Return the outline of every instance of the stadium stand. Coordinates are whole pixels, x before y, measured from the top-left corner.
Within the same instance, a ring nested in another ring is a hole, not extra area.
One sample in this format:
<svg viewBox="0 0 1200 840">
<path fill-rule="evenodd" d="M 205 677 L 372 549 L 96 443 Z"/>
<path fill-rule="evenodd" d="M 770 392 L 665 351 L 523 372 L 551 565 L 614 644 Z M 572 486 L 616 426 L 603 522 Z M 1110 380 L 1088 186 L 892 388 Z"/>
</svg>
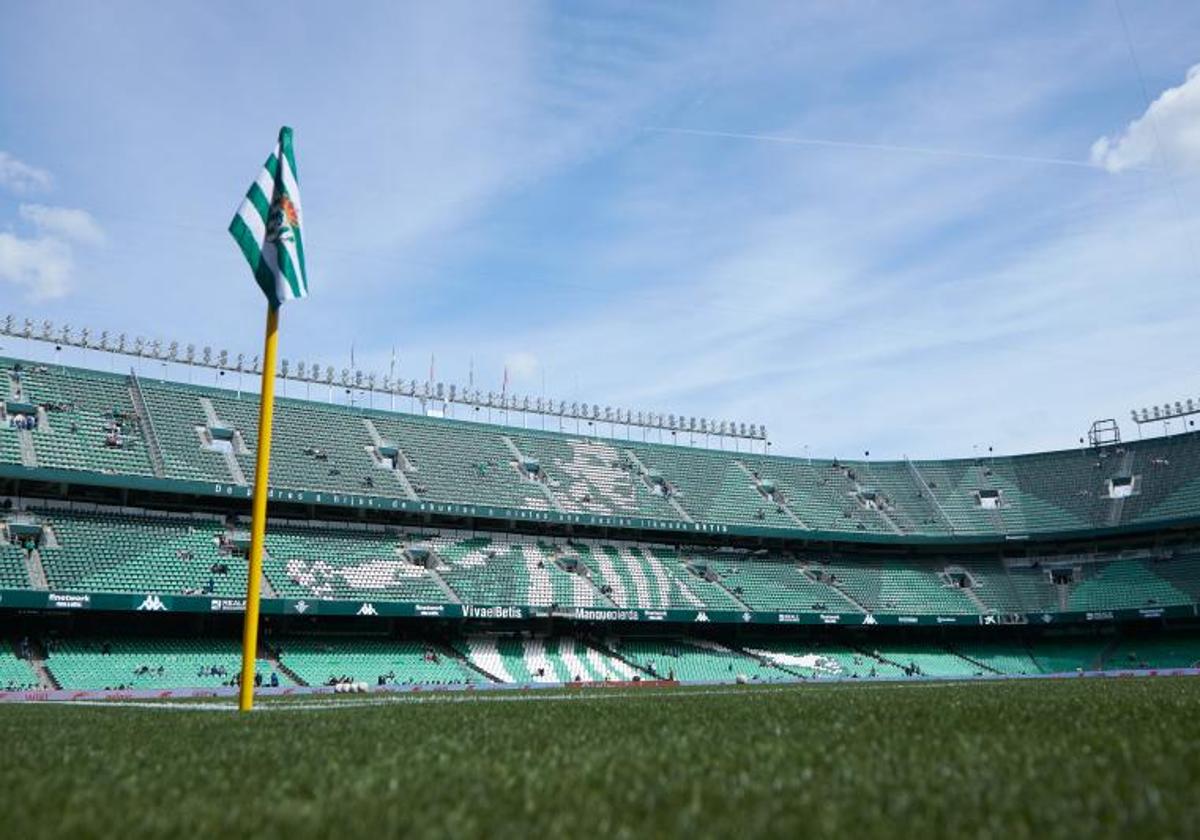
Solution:
<svg viewBox="0 0 1200 840">
<path fill-rule="evenodd" d="M 719 526 L 854 534 L 881 539 L 1058 533 L 1197 517 L 1200 512 L 1200 433 L 1091 448 L 986 459 L 877 462 L 788 458 L 519 429 L 286 398 L 278 399 L 272 463 L 272 482 L 289 488 L 552 512 L 636 516 L 665 522 L 690 520 Z M 256 401 L 226 390 L 7 359 L 0 361 L 0 379 L 8 379 L 10 399 L 37 406 L 39 427 L 31 431 L 36 466 L 135 477 L 155 476 L 157 460 L 164 478 L 242 484 L 251 471 L 256 439 Z M 13 429 L 0 432 L 0 464 L 31 466 Z M 109 445 L 109 430 L 114 430 L 120 445 Z"/>
<path fill-rule="evenodd" d="M 622 514 L 678 520 L 680 514 L 668 504 L 660 488 L 648 481 L 621 443 L 595 439 L 582 439 L 553 434 L 514 430 L 504 435 L 521 455 L 536 462 L 535 475 L 542 476 L 557 509 L 564 511 L 617 515 Z"/>
<path fill-rule="evenodd" d="M 612 653 L 570 637 L 528 637 L 501 635 L 476 635 L 455 642 L 455 649 L 482 672 L 503 683 L 532 684 L 627 681 L 648 676 Z"/>
<path fill-rule="evenodd" d="M 1152 622 L 1193 621 L 1200 607 L 1200 434 L 1010 457 L 909 461 L 799 459 L 494 425 L 279 397 L 270 474 L 276 497 L 265 546 L 263 587 L 272 647 L 260 649 L 263 678 L 318 686 L 344 680 L 401 686 L 621 682 L 672 678 L 687 682 L 953 678 L 1192 666 L 1200 659 L 1200 646 L 1188 636 L 1152 634 Z M 257 445 L 257 398 L 226 389 L 0 358 L 0 616 L 20 638 L 37 610 L 87 618 L 41 633 L 28 660 L 0 657 L 0 685 L 26 689 L 51 680 L 67 689 L 200 688 L 228 685 L 238 667 L 238 645 L 207 631 L 239 617 L 246 588 L 248 531 L 245 503 Z M 157 613 L 178 622 L 162 636 L 133 635 L 108 613 Z"/>
<path fill-rule="evenodd" d="M 426 600 L 437 602 L 447 600 L 430 569 L 416 563 L 411 555 L 403 553 L 404 543 L 394 535 L 381 531 L 361 531 L 308 527 L 282 526 L 271 529 L 266 541 L 265 573 L 276 593 L 286 597 L 342 598 L 372 598 L 414 602 Z"/>
<path fill-rule="evenodd" d="M 42 467 L 136 476 L 152 476 L 153 469 L 142 433 L 141 422 L 133 406 L 128 378 L 57 366 L 0 360 L 0 386 L 7 380 L 9 400 L 37 407 L 35 428 L 30 432 L 38 466 Z M 0 456 L 12 457 L 11 443 L 0 451 Z"/>
<path fill-rule="evenodd" d="M 245 595 L 246 562 L 221 546 L 224 525 L 211 517 L 198 518 L 139 514 L 114 515 L 111 511 L 91 512 L 47 508 L 34 511 L 43 528 L 43 537 L 37 549 L 50 587 L 57 590 L 103 592 L 152 592 L 230 596 Z"/>
<path fill-rule="evenodd" d="M 1200 642 L 1190 637 L 1163 637 L 1131 636 L 1119 640 L 1107 653 L 1102 666 L 1112 669 L 1182 668 L 1193 668 L 1200 667 Z"/>
<path fill-rule="evenodd" d="M 745 647 L 747 653 L 762 659 L 791 674 L 808 679 L 836 678 L 841 679 L 860 679 L 897 678 L 903 675 L 901 667 L 893 663 L 884 661 L 865 652 L 847 645 L 821 640 L 787 640 L 771 639 L 748 643 Z"/>
<path fill-rule="evenodd" d="M 1042 673 L 1052 674 L 1071 673 L 1081 671 L 1100 670 L 1103 666 L 1104 653 L 1112 644 L 1112 638 L 1082 635 L 1059 635 L 1040 636 L 1029 647 L 1030 655 Z"/>
<path fill-rule="evenodd" d="M 369 685 L 465 685 L 487 682 L 487 678 L 434 644 L 417 641 L 406 641 L 365 637 L 325 637 L 293 637 L 281 643 L 274 651 L 282 665 L 307 685 L 333 685 L 340 681 L 365 682 Z"/>
<path fill-rule="evenodd" d="M 28 588 L 30 584 L 25 565 L 26 559 L 26 551 L 17 545 L 6 541 L 0 541 L 0 587 L 13 588 Z M 1 539 L 4 534 L 0 534 Z"/>
<path fill-rule="evenodd" d="M 983 641 L 975 640 L 967 644 L 957 644 L 952 647 L 952 652 L 963 659 L 981 666 L 984 672 L 1013 675 L 1030 675 L 1042 673 L 1042 669 L 1032 655 L 1027 645 L 1023 642 L 1003 641 Z"/>
<path fill-rule="evenodd" d="M 105 639 L 93 638 L 53 637 L 47 640 L 46 667 L 61 688 L 87 690 L 211 688 L 231 684 L 240 671 L 240 647 L 235 641 L 211 639 L 129 638 L 115 635 Z M 287 678 L 274 669 L 270 662 L 258 660 L 255 673 L 269 684 L 272 673 L 282 683 Z"/>
<path fill-rule="evenodd" d="M 419 498 L 436 501 L 498 505 L 544 511 L 552 507 L 543 485 L 522 475 L 517 466 L 514 454 L 504 443 L 502 429 L 478 424 L 381 413 L 371 418 L 382 436 L 398 448 L 400 459 L 408 465 L 408 479 Z"/>
<path fill-rule="evenodd" d="M 36 674 L 26 661 L 19 658 L 10 651 L 0 652 L 0 691 L 21 691 L 34 690 L 41 687 Z"/>
<path fill-rule="evenodd" d="M 750 656 L 714 642 L 698 639 L 635 639 L 610 640 L 610 646 L 625 659 L 657 678 L 677 680 L 683 682 L 732 682 L 739 679 L 767 682 L 786 680 L 786 673 L 768 661 Z"/>
<path fill-rule="evenodd" d="M 1143 632 L 1125 636 L 1055 635 L 1000 640 L 972 639 L 947 645 L 889 638 L 876 642 L 861 637 L 853 644 L 822 639 L 751 638 L 737 645 L 690 637 L 611 636 L 598 645 L 567 635 L 481 634 L 453 637 L 448 644 L 430 639 L 397 639 L 358 634 L 284 636 L 273 641 L 269 659 L 259 659 L 256 672 L 265 684 L 327 686 L 342 682 L 364 682 L 371 686 L 470 686 L 493 682 L 529 685 L 673 679 L 683 683 L 784 682 L 799 680 L 964 679 L 982 676 L 1056 674 L 1105 669 L 1114 671 L 1200 667 L 1200 636 L 1193 634 L 1149 635 Z M 240 668 L 237 641 L 211 638 L 131 637 L 121 635 L 72 637 L 54 630 L 44 639 L 46 671 L 59 687 L 72 690 L 199 689 L 231 685 Z M 0 658 L 0 690 L 21 691 L 40 688 L 35 670 L 11 652 Z"/>
<path fill-rule="evenodd" d="M 759 550 L 705 550 L 648 543 L 447 530 L 414 531 L 388 526 L 276 521 L 269 528 L 263 571 L 273 597 L 567 609 L 704 610 L 926 616 L 995 616 L 1190 607 L 1200 592 L 1200 547 L 1181 542 L 1168 549 L 1122 549 L 1109 553 L 1034 554 L 1013 558 L 937 554 L 924 558 Z M 0 589 L 32 589 L 28 568 L 41 568 L 50 591 L 105 593 L 149 593 L 237 598 L 245 593 L 247 525 L 244 519 L 207 514 L 186 515 L 99 506 L 46 505 L 0 514 Z M 26 532 L 16 543 L 10 532 L 18 527 Z"/>
</svg>

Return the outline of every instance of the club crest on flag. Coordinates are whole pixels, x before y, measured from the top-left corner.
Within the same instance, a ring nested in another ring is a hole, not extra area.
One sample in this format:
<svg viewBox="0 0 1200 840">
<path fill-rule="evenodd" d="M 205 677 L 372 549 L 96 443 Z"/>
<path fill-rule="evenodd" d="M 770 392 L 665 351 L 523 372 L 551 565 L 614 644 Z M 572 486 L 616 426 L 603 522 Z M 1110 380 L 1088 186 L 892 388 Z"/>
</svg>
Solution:
<svg viewBox="0 0 1200 840">
<path fill-rule="evenodd" d="M 268 216 L 267 231 L 267 236 L 270 241 L 277 242 L 287 242 L 294 241 L 295 235 L 294 230 L 299 224 L 299 218 L 295 206 L 287 194 L 281 193 L 276 196 L 272 202 Z"/>
</svg>

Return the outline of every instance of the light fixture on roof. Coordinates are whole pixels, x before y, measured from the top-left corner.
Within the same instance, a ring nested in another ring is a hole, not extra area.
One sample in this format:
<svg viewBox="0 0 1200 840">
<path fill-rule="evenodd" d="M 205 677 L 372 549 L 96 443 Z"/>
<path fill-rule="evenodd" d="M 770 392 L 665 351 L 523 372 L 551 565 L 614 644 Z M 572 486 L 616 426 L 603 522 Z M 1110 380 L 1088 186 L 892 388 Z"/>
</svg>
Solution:
<svg viewBox="0 0 1200 840">
<path fill-rule="evenodd" d="M 393 380 L 342 368 L 341 383 L 349 390 L 380 391 L 427 399 L 436 393 L 437 398 L 476 406 L 485 405 L 521 411 L 548 414 L 648 428 L 700 430 L 706 434 L 766 439 L 766 427 L 736 422 L 619 408 L 586 403 L 558 401 L 488 392 L 485 398 L 483 390 L 453 387 L 448 388 L 442 383 L 425 382 L 419 389 L 416 381 Z M 179 341 L 170 341 L 164 354 L 162 340 L 137 337 L 132 347 L 125 332 L 112 337 L 107 331 L 100 331 L 98 340 L 93 341 L 91 331 L 85 327 L 77 333 L 66 323 L 57 328 L 51 320 L 20 319 L 10 312 L 0 322 L 0 334 L 28 340 L 55 343 L 57 347 L 74 346 L 106 352 L 180 362 L 184 364 L 242 372 L 246 367 L 244 354 L 237 354 L 237 366 L 230 367 L 230 352 L 206 346 L 198 354 L 197 345 L 189 343 L 182 350 Z M 282 378 L 311 382 L 322 381 L 322 366 L 318 363 L 297 363 L 293 361 L 280 366 L 286 370 Z M 325 366 L 324 383 L 331 386 L 337 379 L 334 366 Z M 250 367 L 251 372 L 259 372 L 259 357 L 255 356 Z M 1155 411 L 1171 413 L 1172 408 Z"/>
</svg>

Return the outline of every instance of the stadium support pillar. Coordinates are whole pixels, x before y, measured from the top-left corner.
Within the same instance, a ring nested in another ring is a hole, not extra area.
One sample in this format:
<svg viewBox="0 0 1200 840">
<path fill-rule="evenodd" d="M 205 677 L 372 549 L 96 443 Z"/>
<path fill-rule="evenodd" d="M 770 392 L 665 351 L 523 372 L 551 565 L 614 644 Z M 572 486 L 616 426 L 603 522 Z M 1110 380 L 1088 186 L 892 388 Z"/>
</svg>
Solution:
<svg viewBox="0 0 1200 840">
<path fill-rule="evenodd" d="M 268 305 L 264 351 L 252 513 L 251 537 L 243 635 L 242 663 L 239 696 L 239 711 L 251 711 L 253 700 L 262 571 L 267 508 L 270 450 L 272 430 L 279 308 Z"/>
</svg>

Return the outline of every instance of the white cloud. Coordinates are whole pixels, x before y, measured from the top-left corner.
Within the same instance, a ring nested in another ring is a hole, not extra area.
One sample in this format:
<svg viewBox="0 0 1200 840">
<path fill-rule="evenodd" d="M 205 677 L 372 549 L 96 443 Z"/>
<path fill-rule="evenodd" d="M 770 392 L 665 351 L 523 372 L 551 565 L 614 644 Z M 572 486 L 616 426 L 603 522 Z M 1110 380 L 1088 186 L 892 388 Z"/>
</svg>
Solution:
<svg viewBox="0 0 1200 840">
<path fill-rule="evenodd" d="M 61 240 L 51 237 L 22 238 L 8 232 L 0 232 L 0 279 L 25 288 L 30 299 L 36 301 L 60 298 L 68 293 L 74 264 L 70 246 Z"/>
<path fill-rule="evenodd" d="M 29 165 L 0 150 L 0 186 L 7 188 L 17 193 L 24 193 L 47 189 L 52 185 L 52 177 L 48 172 Z"/>
<path fill-rule="evenodd" d="M 33 236 L 24 236 L 8 231 L 0 232 L 0 279 L 24 289 L 29 300 L 38 301 L 62 298 L 70 292 L 75 265 L 74 251 L 77 246 L 95 246 L 105 243 L 105 234 L 93 217 L 84 210 L 22 203 L 18 209 L 19 217 L 34 228 Z"/>
<path fill-rule="evenodd" d="M 20 217 L 34 225 L 42 235 L 56 237 L 84 244 L 95 245 L 103 244 L 105 237 L 104 233 L 93 217 L 87 212 L 80 209 L 57 207 L 33 204 L 22 204 L 19 208 Z"/>
<path fill-rule="evenodd" d="M 1162 152 L 1170 169 L 1179 173 L 1200 172 L 1200 64 L 1189 69 L 1184 84 L 1166 90 L 1152 103 L 1143 115 L 1130 123 L 1120 134 L 1101 137 L 1091 147 L 1091 159 L 1093 163 L 1113 173 L 1159 164 L 1158 143 L 1162 143 Z"/>
</svg>

